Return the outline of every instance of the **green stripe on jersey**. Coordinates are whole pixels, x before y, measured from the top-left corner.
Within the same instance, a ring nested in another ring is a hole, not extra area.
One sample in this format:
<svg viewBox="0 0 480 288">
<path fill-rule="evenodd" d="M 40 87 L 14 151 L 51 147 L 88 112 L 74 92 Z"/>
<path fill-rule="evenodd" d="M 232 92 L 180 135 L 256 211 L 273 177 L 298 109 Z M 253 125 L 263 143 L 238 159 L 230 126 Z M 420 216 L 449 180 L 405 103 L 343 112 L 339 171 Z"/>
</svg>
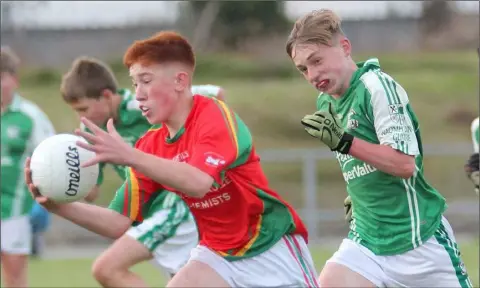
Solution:
<svg viewBox="0 0 480 288">
<path fill-rule="evenodd" d="M 460 285 L 463 288 L 469 288 L 473 286 L 470 280 L 463 261 L 461 259 L 461 254 L 456 242 L 451 239 L 442 222 L 434 235 L 438 243 L 445 249 L 449 256 L 454 270 Z"/>
</svg>

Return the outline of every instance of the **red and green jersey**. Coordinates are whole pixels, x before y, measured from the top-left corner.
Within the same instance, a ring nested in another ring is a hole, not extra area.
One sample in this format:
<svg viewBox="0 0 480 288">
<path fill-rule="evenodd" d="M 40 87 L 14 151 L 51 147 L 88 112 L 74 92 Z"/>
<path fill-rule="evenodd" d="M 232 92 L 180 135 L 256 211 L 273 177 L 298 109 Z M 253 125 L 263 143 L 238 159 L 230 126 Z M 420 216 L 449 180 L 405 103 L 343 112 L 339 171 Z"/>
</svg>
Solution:
<svg viewBox="0 0 480 288">
<path fill-rule="evenodd" d="M 251 135 L 247 126 L 224 102 L 218 100 L 195 95 L 193 107 L 184 125 L 174 137 L 170 137 L 167 128 L 161 125 L 155 126 L 146 133 L 136 144 L 137 149 L 160 157 L 190 164 L 213 177 L 215 181 L 210 191 L 202 198 L 188 197 L 180 191 L 155 182 L 133 169 L 127 175 L 124 194 L 133 195 L 128 206 L 131 220 L 140 221 L 144 218 L 142 205 L 153 202 L 151 198 L 164 189 L 175 192 L 180 195 L 189 207 L 196 220 L 200 236 L 200 243 L 215 251 L 230 261 L 255 256 L 269 249 L 286 234 L 301 234 L 307 242 L 308 235 L 306 228 L 294 209 L 270 188 L 260 164 L 260 160 L 254 148 Z"/>
</svg>

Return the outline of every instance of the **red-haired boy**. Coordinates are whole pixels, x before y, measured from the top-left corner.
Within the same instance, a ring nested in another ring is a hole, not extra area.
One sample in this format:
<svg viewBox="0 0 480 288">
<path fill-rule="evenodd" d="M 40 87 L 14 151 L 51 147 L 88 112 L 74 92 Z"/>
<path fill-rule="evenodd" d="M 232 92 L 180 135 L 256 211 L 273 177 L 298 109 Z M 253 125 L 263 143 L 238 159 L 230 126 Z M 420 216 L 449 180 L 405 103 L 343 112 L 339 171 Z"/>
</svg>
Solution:
<svg viewBox="0 0 480 288">
<path fill-rule="evenodd" d="M 107 133 L 86 119 L 81 120 L 94 134 L 76 130 L 78 135 L 86 138 L 92 145 L 79 145 L 96 153 L 96 158 L 82 165 L 86 166 L 101 162 L 130 166 L 125 188 L 141 191 L 143 200 L 155 196 L 156 191 L 164 189 L 178 193 L 189 206 L 196 220 L 200 236 L 200 244 L 192 250 L 190 261 L 169 282 L 168 287 L 273 287 L 318 287 L 314 265 L 307 244 L 307 230 L 295 210 L 270 188 L 255 150 L 249 130 L 241 118 L 222 101 L 194 95 L 190 92 L 196 59 L 190 45 L 182 36 L 173 32 L 162 32 L 152 37 L 135 43 L 125 52 L 124 63 L 128 68 L 136 89 L 135 93 L 144 115 L 150 123 L 158 125 L 143 136 L 133 148 L 124 142 L 116 131 L 111 120 L 107 125 Z M 68 205 L 53 204 L 31 186 L 32 192 L 39 202 L 49 207 L 53 205 L 55 213 L 62 215 L 69 213 Z M 142 203 L 130 203 L 137 205 L 140 212 Z M 114 223 L 114 219 L 104 220 L 108 223 Z"/>
</svg>

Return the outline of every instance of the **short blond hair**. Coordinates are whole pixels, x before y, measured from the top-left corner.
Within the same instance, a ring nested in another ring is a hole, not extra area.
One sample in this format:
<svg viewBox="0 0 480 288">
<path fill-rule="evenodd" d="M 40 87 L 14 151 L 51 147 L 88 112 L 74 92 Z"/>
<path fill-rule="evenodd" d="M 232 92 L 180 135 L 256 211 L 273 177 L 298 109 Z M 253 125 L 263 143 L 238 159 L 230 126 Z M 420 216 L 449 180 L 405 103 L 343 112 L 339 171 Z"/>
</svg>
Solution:
<svg viewBox="0 0 480 288">
<path fill-rule="evenodd" d="M 9 73 L 13 75 L 16 75 L 18 71 L 18 67 L 20 63 L 20 61 L 18 57 L 13 51 L 10 47 L 4 46 L 1 47 L 0 58 L 0 72 L 5 72 Z"/>
<path fill-rule="evenodd" d="M 345 35 L 341 27 L 341 20 L 339 16 L 331 10 L 325 9 L 321 9 L 319 10 L 315 10 L 298 19 L 295 23 L 286 43 L 286 51 L 289 56 L 292 57 L 292 51 L 294 46 L 298 44 L 321 44 L 331 46 L 332 44 L 332 40 L 338 35 Z"/>
<path fill-rule="evenodd" d="M 104 89 L 106 89 L 116 94 L 118 85 L 113 72 L 106 64 L 97 59 L 89 57 L 83 56 L 76 59 L 67 73 L 63 75 L 60 88 L 60 92 L 64 100 L 69 103 L 76 102 L 84 98 L 88 98 L 99 99 Z"/>
</svg>

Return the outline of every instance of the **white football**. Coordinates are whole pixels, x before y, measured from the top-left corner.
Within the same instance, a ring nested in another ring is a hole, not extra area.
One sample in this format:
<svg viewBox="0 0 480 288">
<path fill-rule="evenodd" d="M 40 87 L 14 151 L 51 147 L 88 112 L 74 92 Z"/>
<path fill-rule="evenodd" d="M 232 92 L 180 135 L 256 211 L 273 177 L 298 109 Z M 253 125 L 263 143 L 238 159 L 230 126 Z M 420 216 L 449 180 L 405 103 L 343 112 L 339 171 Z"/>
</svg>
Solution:
<svg viewBox="0 0 480 288">
<path fill-rule="evenodd" d="M 30 167 L 32 174 L 32 181 L 42 195 L 60 203 L 65 203 L 77 201 L 86 197 L 91 190 L 96 184 L 99 172 L 99 168 L 98 164 L 83 168 L 79 165 L 95 157 L 95 153 L 77 146 L 76 142 L 79 141 L 87 142 L 84 138 L 70 134 L 57 134 L 46 139 L 39 144 L 34 151 L 31 160 Z"/>
</svg>

